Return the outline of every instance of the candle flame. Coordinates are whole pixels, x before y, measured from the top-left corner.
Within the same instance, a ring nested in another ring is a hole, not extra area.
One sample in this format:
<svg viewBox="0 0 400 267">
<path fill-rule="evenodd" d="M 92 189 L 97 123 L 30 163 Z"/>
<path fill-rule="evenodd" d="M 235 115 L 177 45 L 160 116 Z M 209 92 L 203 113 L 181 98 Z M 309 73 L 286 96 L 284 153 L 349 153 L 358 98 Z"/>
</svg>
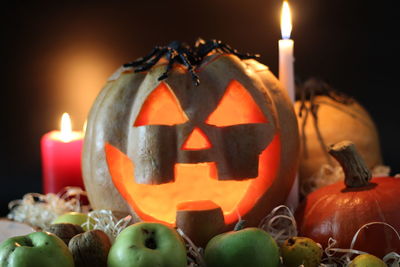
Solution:
<svg viewBox="0 0 400 267">
<path fill-rule="evenodd" d="M 68 113 L 63 113 L 61 120 L 61 130 L 60 137 L 61 141 L 66 142 L 70 142 L 73 138 L 71 121 L 70 117 Z"/>
<path fill-rule="evenodd" d="M 290 9 L 289 5 L 287 1 L 284 1 L 282 6 L 281 17 L 281 30 L 282 38 L 285 39 L 290 39 L 290 37 L 292 29 L 292 22 Z"/>
</svg>

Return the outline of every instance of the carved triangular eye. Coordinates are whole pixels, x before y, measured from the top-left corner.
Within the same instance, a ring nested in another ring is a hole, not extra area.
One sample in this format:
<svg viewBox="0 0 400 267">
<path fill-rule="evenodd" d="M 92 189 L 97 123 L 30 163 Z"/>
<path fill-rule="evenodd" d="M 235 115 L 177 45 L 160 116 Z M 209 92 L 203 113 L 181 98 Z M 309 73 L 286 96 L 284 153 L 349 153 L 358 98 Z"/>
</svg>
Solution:
<svg viewBox="0 0 400 267">
<path fill-rule="evenodd" d="M 229 84 L 222 98 L 218 104 L 216 109 L 209 115 L 205 122 L 210 125 L 214 125 L 220 127 L 242 124 L 257 123 L 266 123 L 267 119 L 259 107 L 245 87 L 242 84 L 235 80 L 232 80 Z"/>
<path fill-rule="evenodd" d="M 173 92 L 166 83 L 162 82 L 150 94 L 145 101 L 133 126 L 154 125 L 167 125 L 171 126 L 173 125 L 185 123 L 188 119 L 181 107 L 178 100 Z"/>
</svg>

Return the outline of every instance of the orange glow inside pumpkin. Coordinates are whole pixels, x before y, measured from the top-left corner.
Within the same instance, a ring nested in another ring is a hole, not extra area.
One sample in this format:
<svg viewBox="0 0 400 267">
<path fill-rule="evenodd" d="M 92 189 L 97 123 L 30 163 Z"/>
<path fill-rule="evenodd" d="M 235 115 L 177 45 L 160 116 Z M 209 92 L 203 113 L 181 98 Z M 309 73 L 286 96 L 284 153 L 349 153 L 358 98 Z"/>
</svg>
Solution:
<svg viewBox="0 0 400 267">
<path fill-rule="evenodd" d="M 183 150 L 197 150 L 208 149 L 212 147 L 211 143 L 206 135 L 200 128 L 196 127 L 191 133 L 188 137 L 186 141 L 184 143 L 182 147 Z"/>
<path fill-rule="evenodd" d="M 166 83 L 162 82 L 153 90 L 147 98 L 143 105 L 141 110 L 133 126 L 154 125 L 173 125 L 185 123 L 188 119 L 181 107 L 178 100 L 172 91 Z"/>
<path fill-rule="evenodd" d="M 210 125 L 214 125 L 220 127 L 235 125 L 239 124 L 260 123 L 267 123 L 267 120 L 257 104 L 255 102 L 250 94 L 242 84 L 235 80 L 232 80 L 228 85 L 226 90 L 216 109 L 211 113 L 205 122 Z"/>
<path fill-rule="evenodd" d="M 136 184 L 134 176 L 134 164 L 125 154 L 115 147 L 110 144 L 106 144 L 105 149 L 107 162 L 113 182 L 116 187 L 127 202 L 140 218 L 146 221 L 163 221 L 174 226 L 177 207 L 182 203 L 188 202 L 199 203 L 206 200 L 210 200 L 220 206 L 224 213 L 225 223 L 229 224 L 237 221 L 239 215 L 242 216 L 251 210 L 261 196 L 268 191 L 275 178 L 279 163 L 280 153 L 280 144 L 279 137 L 277 134 L 267 148 L 263 151 L 259 157 L 259 174 L 257 178 L 239 181 L 231 180 L 218 180 L 218 175 L 215 162 L 211 162 L 192 164 L 175 163 L 175 181 L 170 183 L 156 185 L 146 184 Z"/>
<path fill-rule="evenodd" d="M 213 202 L 209 200 L 203 200 L 205 201 L 201 201 L 189 202 L 179 203 L 177 207 L 177 210 L 182 211 L 191 211 L 208 210 L 217 209 L 220 207 Z"/>
</svg>

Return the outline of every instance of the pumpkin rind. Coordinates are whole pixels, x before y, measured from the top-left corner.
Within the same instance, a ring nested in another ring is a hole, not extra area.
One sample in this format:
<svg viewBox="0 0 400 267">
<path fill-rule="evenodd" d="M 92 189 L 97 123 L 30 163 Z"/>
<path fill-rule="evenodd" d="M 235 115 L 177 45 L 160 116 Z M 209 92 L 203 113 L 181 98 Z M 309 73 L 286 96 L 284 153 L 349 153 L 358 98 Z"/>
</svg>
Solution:
<svg viewBox="0 0 400 267">
<path fill-rule="evenodd" d="M 364 225 L 371 222 L 384 222 L 390 225 L 399 232 L 400 228 L 400 212 L 399 214 L 400 201 L 398 197 L 398 193 L 400 189 L 400 179 L 390 177 L 372 178 L 370 185 L 363 187 L 346 189 L 342 181 L 319 189 L 309 194 L 305 200 L 299 207 L 296 213 L 300 234 L 308 237 L 318 242 L 325 248 L 328 243 L 328 239 L 331 237 L 338 241 L 336 247 L 345 249 L 350 247 L 353 237 L 360 228 Z M 353 248 L 359 250 L 381 257 L 390 252 L 400 252 L 400 241 L 393 230 L 389 227 L 378 224 L 376 225 L 371 225 L 361 231 Z"/>
<path fill-rule="evenodd" d="M 165 82 L 170 86 L 177 97 L 183 110 L 193 120 L 184 125 L 177 125 L 176 128 L 181 129 L 175 143 L 169 143 L 164 130 L 158 126 L 132 127 L 148 95 L 160 84 L 157 78 L 165 71 L 165 64 L 154 67 L 147 73 L 135 73 L 130 69 L 121 72 L 108 82 L 97 98 L 90 112 L 83 150 L 83 174 L 90 201 L 94 209 L 108 209 L 122 211 L 130 210 L 136 215 L 135 208 L 127 204 L 113 183 L 110 175 L 105 152 L 105 144 L 110 144 L 132 159 L 135 163 L 146 158 L 140 155 L 147 148 L 152 158 L 163 162 L 162 166 L 173 166 L 177 162 L 202 162 L 201 157 L 209 157 L 206 153 L 191 153 L 191 151 L 179 151 L 191 130 L 197 125 L 207 134 L 213 146 L 223 146 L 235 160 L 244 166 L 254 170 L 254 159 L 247 156 L 248 150 L 243 155 L 234 149 L 233 144 L 217 142 L 210 126 L 205 125 L 204 121 L 214 108 L 229 82 L 234 79 L 240 82 L 248 91 L 269 122 L 264 125 L 256 125 L 254 132 L 258 137 L 234 135 L 228 139 L 242 139 L 254 142 L 255 146 L 246 146 L 252 149 L 265 147 L 274 140 L 279 146 L 279 157 L 275 159 L 277 167 L 276 178 L 264 193 L 255 199 L 252 208 L 242 216 L 252 225 L 256 225 L 275 206 L 284 203 L 293 183 L 298 162 L 299 145 L 297 121 L 290 101 L 280 84 L 267 67 L 254 60 L 243 60 L 231 55 L 214 55 L 209 57 L 199 70 L 201 85 L 195 88 L 185 70 L 176 65 Z M 173 179 L 170 167 L 160 168 L 143 162 L 135 165 L 141 168 L 147 164 L 151 168 L 143 171 L 136 182 L 149 184 L 156 183 L 166 183 Z M 220 164 L 218 171 L 221 178 L 227 177 L 240 180 L 243 175 L 234 170 L 232 166 Z M 165 138 L 165 147 L 159 147 L 160 138 Z M 249 126 L 243 125 L 234 126 L 243 129 Z M 213 151 L 224 151 L 220 148 Z M 136 146 L 131 144 L 139 144 L 141 148 Z M 152 176 L 145 175 L 150 172 Z M 233 226 L 234 222 L 227 227 Z"/>
</svg>

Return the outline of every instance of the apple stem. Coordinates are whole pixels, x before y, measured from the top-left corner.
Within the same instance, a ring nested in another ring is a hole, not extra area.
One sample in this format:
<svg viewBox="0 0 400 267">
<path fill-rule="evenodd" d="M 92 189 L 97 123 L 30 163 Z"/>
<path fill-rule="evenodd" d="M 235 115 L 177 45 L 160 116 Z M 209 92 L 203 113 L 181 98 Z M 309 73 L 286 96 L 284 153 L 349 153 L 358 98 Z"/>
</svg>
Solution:
<svg viewBox="0 0 400 267">
<path fill-rule="evenodd" d="M 234 228 L 234 231 L 238 231 L 244 229 L 245 226 L 247 222 L 245 221 L 247 220 L 244 220 L 240 219 L 236 224 Z"/>
<path fill-rule="evenodd" d="M 370 171 L 365 162 L 357 151 L 354 144 L 350 141 L 343 141 L 333 145 L 329 148 L 329 152 L 339 163 L 343 169 L 345 177 L 345 184 L 347 188 L 353 188 L 362 187 L 368 185 L 371 179 L 372 175 Z"/>
</svg>

